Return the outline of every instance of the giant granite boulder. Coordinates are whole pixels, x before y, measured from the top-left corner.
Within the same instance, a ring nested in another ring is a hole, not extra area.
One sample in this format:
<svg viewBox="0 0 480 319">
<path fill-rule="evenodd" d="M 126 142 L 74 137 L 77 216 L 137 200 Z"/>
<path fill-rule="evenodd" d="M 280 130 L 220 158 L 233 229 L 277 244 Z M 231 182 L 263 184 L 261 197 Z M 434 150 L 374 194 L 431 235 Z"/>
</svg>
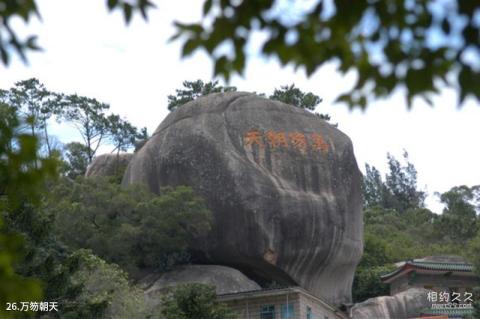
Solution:
<svg viewBox="0 0 480 319">
<path fill-rule="evenodd" d="M 97 156 L 87 168 L 85 175 L 87 177 L 108 177 L 115 176 L 122 173 L 125 169 L 132 158 L 134 154 L 126 153 L 120 154 L 104 154 Z"/>
<path fill-rule="evenodd" d="M 195 247 L 196 257 L 206 263 L 227 265 L 240 270 L 258 282 L 275 282 L 279 284 L 298 285 L 336 305 L 351 301 L 351 287 L 355 268 L 362 254 L 362 220 L 361 175 L 358 169 L 350 139 L 336 128 L 309 112 L 280 102 L 266 99 L 250 93 L 234 92 L 212 94 L 188 103 L 171 113 L 161 124 L 147 143 L 132 159 L 123 178 L 123 184 L 143 183 L 158 194 L 165 185 L 189 185 L 205 199 L 215 218 L 215 224 L 206 241 L 198 241 Z"/>
<path fill-rule="evenodd" d="M 421 288 L 411 288 L 392 296 L 382 296 L 369 299 L 352 307 L 350 311 L 350 317 L 353 319 L 386 319 L 409 318 L 419 317 L 422 309 L 431 307 L 431 303 L 428 299 L 428 290 Z"/>
<path fill-rule="evenodd" d="M 146 295 L 152 298 L 161 294 L 169 288 L 180 284 L 195 283 L 200 283 L 215 286 L 217 294 L 235 293 L 262 289 L 259 285 L 237 270 L 232 268 L 218 265 L 185 265 L 179 266 L 172 270 L 164 273 L 152 274 L 143 279 L 140 286 L 144 289 Z"/>
</svg>

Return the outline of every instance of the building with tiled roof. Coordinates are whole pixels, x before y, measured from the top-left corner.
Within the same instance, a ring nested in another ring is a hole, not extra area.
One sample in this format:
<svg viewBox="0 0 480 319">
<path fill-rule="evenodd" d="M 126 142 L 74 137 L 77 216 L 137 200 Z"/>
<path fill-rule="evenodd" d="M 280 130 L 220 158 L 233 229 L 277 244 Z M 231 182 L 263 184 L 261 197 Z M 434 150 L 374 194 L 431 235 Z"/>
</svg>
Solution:
<svg viewBox="0 0 480 319">
<path fill-rule="evenodd" d="M 466 262 L 463 258 L 455 256 L 434 256 L 421 259 L 417 259 L 401 262 L 396 264 L 398 268 L 390 273 L 381 276 L 382 282 L 390 284 L 390 294 L 392 295 L 410 288 L 415 287 L 430 289 L 439 288 L 438 291 L 445 291 L 445 289 L 455 290 L 468 288 L 472 289 L 480 284 L 480 279 L 473 271 L 473 265 Z"/>
<path fill-rule="evenodd" d="M 473 312 L 471 308 L 464 308 L 466 309 L 458 308 L 451 308 L 437 309 L 425 308 L 427 309 L 422 309 L 421 314 L 421 318 L 423 319 L 426 317 L 433 317 L 437 316 L 437 318 L 441 316 L 443 316 L 450 319 L 453 318 L 469 318 L 472 316 Z"/>
<path fill-rule="evenodd" d="M 473 272 L 473 265 L 465 261 L 462 257 L 454 256 L 432 256 L 419 259 L 408 260 L 396 264 L 397 268 L 393 271 L 380 277 L 382 282 L 390 284 L 390 294 L 393 295 L 411 288 L 424 288 L 430 290 L 428 297 L 432 303 L 432 307 L 423 309 L 421 313 L 423 317 L 444 315 L 449 318 L 468 318 L 473 312 L 473 291 L 474 287 L 480 286 L 480 277 Z"/>
</svg>

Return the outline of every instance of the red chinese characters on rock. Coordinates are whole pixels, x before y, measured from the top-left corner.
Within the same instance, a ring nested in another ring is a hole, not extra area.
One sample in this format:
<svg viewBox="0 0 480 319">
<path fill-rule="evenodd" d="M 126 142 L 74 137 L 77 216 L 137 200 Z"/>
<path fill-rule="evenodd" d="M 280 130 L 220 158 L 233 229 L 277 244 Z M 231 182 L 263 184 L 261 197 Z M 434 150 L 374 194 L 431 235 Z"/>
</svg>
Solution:
<svg viewBox="0 0 480 319">
<path fill-rule="evenodd" d="M 297 132 L 292 132 L 294 133 L 289 133 L 288 135 L 291 145 L 295 148 L 305 153 L 308 147 L 306 136 L 304 134 Z"/>
<path fill-rule="evenodd" d="M 284 132 L 276 132 L 269 130 L 271 131 L 266 132 L 265 136 L 270 147 L 275 148 L 280 146 L 283 147 L 288 147 L 288 143 L 286 135 Z"/>
<path fill-rule="evenodd" d="M 247 146 L 251 145 L 252 146 L 255 144 L 262 148 L 264 147 L 263 141 L 262 134 L 260 131 L 256 130 L 251 130 L 247 132 L 244 137 L 244 145 Z"/>
<path fill-rule="evenodd" d="M 329 146 L 325 141 L 322 135 L 321 135 L 317 133 L 313 133 L 312 132 L 311 137 L 313 143 L 312 147 L 316 150 L 322 151 L 322 152 L 326 154 L 329 150 Z"/>
<path fill-rule="evenodd" d="M 282 148 L 287 148 L 291 147 L 303 153 L 307 151 L 310 145 L 313 151 L 318 151 L 324 154 L 328 154 L 330 146 L 325 140 L 325 139 L 321 134 L 317 133 L 306 134 L 298 132 L 290 132 L 288 133 L 280 131 L 278 132 L 271 130 L 264 133 L 257 129 L 253 129 L 246 132 L 243 139 L 244 145 L 252 147 L 255 145 L 263 149 L 267 144 L 271 149 Z"/>
</svg>

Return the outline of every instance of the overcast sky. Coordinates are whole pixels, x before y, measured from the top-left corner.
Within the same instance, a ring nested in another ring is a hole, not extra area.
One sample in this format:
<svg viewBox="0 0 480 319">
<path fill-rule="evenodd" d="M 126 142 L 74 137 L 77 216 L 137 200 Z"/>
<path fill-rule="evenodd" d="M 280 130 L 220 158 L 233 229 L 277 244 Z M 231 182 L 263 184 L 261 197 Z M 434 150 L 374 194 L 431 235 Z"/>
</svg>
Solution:
<svg viewBox="0 0 480 319">
<path fill-rule="evenodd" d="M 140 128 L 146 126 L 151 134 L 167 114 L 167 96 L 179 88 L 184 80 L 211 80 L 213 67 L 211 61 L 201 52 L 187 59 L 180 59 L 180 42 L 167 43 L 168 38 L 174 34 L 173 21 L 194 22 L 199 20 L 202 1 L 183 0 L 169 1 L 157 1 L 157 9 L 152 11 L 146 24 L 139 16 L 134 17 L 132 25 L 126 27 L 120 12 L 108 14 L 104 1 L 92 0 L 77 1 L 69 0 L 37 0 L 43 22 L 33 21 L 26 27 L 21 23 L 15 23 L 16 29 L 39 35 L 39 43 L 46 51 L 29 55 L 29 64 L 25 65 L 16 58 L 8 68 L 0 66 L 0 88 L 7 89 L 20 80 L 36 77 L 51 90 L 66 93 L 75 93 L 96 98 L 111 105 L 111 111 L 121 115 Z M 332 64 L 326 65 L 308 79 L 302 69 L 296 72 L 290 67 L 283 68 L 274 60 L 265 58 L 257 53 L 260 36 L 250 47 L 250 57 L 244 77 L 236 77 L 230 82 L 240 90 L 270 93 L 282 85 L 294 83 L 303 90 L 313 92 L 324 99 L 316 111 L 331 114 L 333 122 L 339 123 L 339 128 L 352 139 L 359 167 L 364 172 L 364 163 L 370 163 L 386 173 L 386 153 L 390 152 L 400 159 L 403 149 L 407 150 L 418 171 L 419 185 L 431 194 L 426 205 L 438 213 L 442 210 L 432 193 L 445 191 L 456 185 L 480 185 L 480 122 L 480 106 L 473 100 L 468 100 L 461 109 L 457 109 L 457 95 L 453 89 L 445 89 L 434 100 L 435 107 L 431 108 L 420 100 L 415 101 L 412 112 L 407 110 L 402 92 L 397 92 L 391 98 L 375 102 L 364 112 L 357 110 L 352 112 L 344 105 L 333 103 L 335 97 L 349 88 L 355 79 L 354 73 L 341 76 Z M 72 130 L 65 127 L 56 127 L 54 133 L 63 143 L 78 138 Z"/>
</svg>

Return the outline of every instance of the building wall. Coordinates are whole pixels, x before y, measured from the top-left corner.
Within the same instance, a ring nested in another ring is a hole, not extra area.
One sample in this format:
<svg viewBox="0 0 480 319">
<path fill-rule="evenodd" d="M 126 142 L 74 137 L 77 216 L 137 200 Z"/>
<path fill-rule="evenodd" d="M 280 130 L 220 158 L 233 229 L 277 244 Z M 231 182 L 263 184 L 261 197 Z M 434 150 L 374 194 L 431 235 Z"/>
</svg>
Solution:
<svg viewBox="0 0 480 319">
<path fill-rule="evenodd" d="M 397 293 L 413 287 L 425 288 L 437 291 L 444 291 L 448 288 L 454 288 L 458 292 L 471 291 L 476 286 L 480 285 L 480 280 L 478 277 L 470 276 L 464 276 L 452 275 L 448 276 L 442 275 L 421 274 L 417 273 L 415 275 L 403 276 L 397 279 L 390 284 L 390 292 L 392 296 Z"/>
<path fill-rule="evenodd" d="M 274 296 L 252 297 L 235 300 L 224 301 L 230 309 L 231 308 L 237 314 L 235 319 L 260 319 L 260 314 L 262 306 L 269 305 L 275 305 L 275 319 L 281 319 L 281 305 L 284 304 L 292 303 L 294 308 L 295 319 L 300 318 L 299 315 L 300 308 L 299 301 L 299 293 L 290 293 L 288 294 Z"/>
<path fill-rule="evenodd" d="M 448 288 L 472 288 L 480 284 L 480 280 L 472 276 L 466 276 L 450 275 L 452 276 L 438 275 L 417 274 L 411 280 L 414 285 L 418 286 L 422 286 L 428 285 Z"/>
<path fill-rule="evenodd" d="M 237 314 L 235 319 L 261 319 L 260 314 L 262 306 L 271 305 L 275 305 L 275 319 L 282 319 L 281 314 L 281 305 L 287 305 L 287 294 L 281 294 L 283 295 L 271 296 L 265 296 L 261 297 L 253 296 L 247 298 L 234 300 L 222 301 Z M 294 312 L 294 319 L 307 319 L 307 307 L 310 307 L 312 311 L 312 315 L 311 319 L 338 319 L 347 318 L 336 313 L 314 298 L 312 298 L 307 295 L 296 292 L 292 292 L 288 294 L 288 303 L 293 304 Z"/>
<path fill-rule="evenodd" d="M 324 305 L 320 303 L 316 300 L 306 295 L 300 295 L 300 315 L 299 319 L 307 319 L 307 307 L 311 307 L 313 316 L 312 319 L 327 319 L 348 318 L 345 316 L 341 316 L 340 314 L 336 313 Z"/>
</svg>

